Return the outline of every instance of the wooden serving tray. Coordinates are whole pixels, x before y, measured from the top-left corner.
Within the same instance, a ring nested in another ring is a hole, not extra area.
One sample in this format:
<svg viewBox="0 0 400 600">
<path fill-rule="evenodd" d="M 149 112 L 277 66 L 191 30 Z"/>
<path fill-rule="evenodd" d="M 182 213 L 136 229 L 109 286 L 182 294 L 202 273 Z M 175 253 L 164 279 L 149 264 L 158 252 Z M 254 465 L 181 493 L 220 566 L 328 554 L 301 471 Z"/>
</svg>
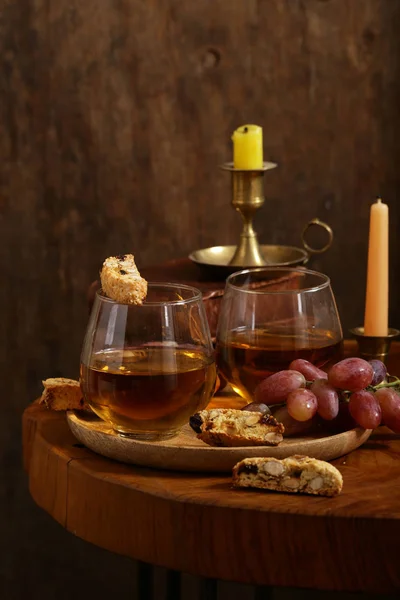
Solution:
<svg viewBox="0 0 400 600">
<path fill-rule="evenodd" d="M 235 464 L 246 457 L 260 457 L 269 456 L 281 459 L 296 454 L 301 454 L 323 460 L 331 460 L 344 455 L 359 447 L 369 438 L 371 431 L 357 428 L 339 434 L 327 436 L 322 433 L 301 437 L 288 437 L 275 447 L 258 446 L 229 448 L 211 447 L 198 439 L 188 424 L 183 428 L 180 434 L 173 438 L 157 442 L 141 441 L 123 437 L 115 433 L 109 425 L 94 415 L 71 411 L 67 415 L 67 422 L 74 436 L 84 445 L 98 454 L 121 462 L 167 470 L 201 472 L 230 472 Z M 225 396 L 213 398 L 212 407 L 238 407 L 240 400 L 237 396 Z"/>
</svg>

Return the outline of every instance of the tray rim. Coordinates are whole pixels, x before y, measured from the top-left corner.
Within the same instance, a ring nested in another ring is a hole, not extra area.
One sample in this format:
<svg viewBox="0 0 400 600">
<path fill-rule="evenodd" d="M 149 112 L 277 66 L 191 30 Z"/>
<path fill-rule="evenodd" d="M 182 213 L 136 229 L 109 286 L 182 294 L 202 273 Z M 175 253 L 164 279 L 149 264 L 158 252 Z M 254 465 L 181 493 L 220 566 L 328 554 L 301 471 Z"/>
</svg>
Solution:
<svg viewBox="0 0 400 600">
<path fill-rule="evenodd" d="M 147 466 L 141 459 L 136 462 L 130 455 L 125 461 L 107 453 L 99 452 L 98 447 L 87 443 L 87 438 L 83 438 L 84 431 L 90 436 L 95 436 L 104 440 L 116 440 L 117 455 L 122 445 L 129 447 L 132 452 L 135 447 L 145 450 L 151 447 L 160 449 L 163 453 L 176 454 L 178 450 L 185 452 L 192 454 L 200 451 L 199 460 L 203 457 L 210 456 L 218 456 L 222 459 L 233 462 L 238 462 L 244 458 L 243 453 L 253 457 L 258 456 L 273 457 L 276 451 L 296 446 L 296 442 L 301 445 L 308 442 L 311 453 L 314 447 L 322 444 L 324 440 L 328 440 L 333 444 L 336 440 L 343 445 L 353 438 L 353 447 L 344 453 L 323 460 L 333 460 L 356 449 L 365 443 L 371 435 L 372 430 L 366 430 L 359 427 L 331 435 L 308 439 L 308 436 L 286 438 L 277 446 L 214 447 L 210 446 L 199 440 L 199 446 L 182 444 L 173 445 L 173 440 L 179 438 L 179 434 L 173 438 L 154 442 L 127 438 L 120 436 L 112 430 L 111 425 L 95 415 L 90 415 L 92 421 L 85 420 L 77 411 L 67 411 L 67 423 L 73 435 L 82 443 L 91 450 L 96 453 L 121 463 L 161 469 L 177 472 L 191 471 L 201 474 L 215 472 L 230 472 L 232 467 L 216 468 L 196 468 L 188 466 L 184 468 L 164 464 L 155 465 L 153 459 Z M 93 423 L 101 425 L 104 429 L 92 427 Z M 292 454 L 289 452 L 288 456 L 299 453 L 294 450 Z M 188 429 L 188 423 L 184 428 Z M 293 443 L 288 443 L 289 439 Z"/>
</svg>

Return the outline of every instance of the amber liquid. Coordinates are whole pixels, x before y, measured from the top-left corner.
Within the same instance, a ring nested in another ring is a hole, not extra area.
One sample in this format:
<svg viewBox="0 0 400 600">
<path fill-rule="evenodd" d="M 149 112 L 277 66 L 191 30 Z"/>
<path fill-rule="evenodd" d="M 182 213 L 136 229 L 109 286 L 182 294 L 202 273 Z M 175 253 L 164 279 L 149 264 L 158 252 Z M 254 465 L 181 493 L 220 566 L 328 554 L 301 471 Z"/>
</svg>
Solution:
<svg viewBox="0 0 400 600">
<path fill-rule="evenodd" d="M 262 380 L 275 372 L 288 368 L 291 361 L 297 358 L 304 358 L 320 368 L 326 366 L 342 357 L 342 342 L 335 339 L 331 333 L 323 330 L 304 331 L 299 334 L 288 332 L 284 334 L 279 334 L 260 329 L 253 330 L 239 329 L 231 333 L 229 342 L 225 344 L 218 342 L 217 349 L 217 364 L 222 374 L 236 391 L 245 399 L 251 401 L 256 387 Z"/>
<path fill-rule="evenodd" d="M 216 368 L 214 359 L 197 350 L 165 347 L 133 348 L 121 350 L 110 349 L 94 354 L 90 365 L 81 364 L 81 379 L 83 392 L 91 407 L 98 416 L 111 423 L 116 430 L 123 434 L 151 439 L 173 436 L 188 421 L 190 416 L 207 405 L 214 391 L 216 375 Z"/>
</svg>

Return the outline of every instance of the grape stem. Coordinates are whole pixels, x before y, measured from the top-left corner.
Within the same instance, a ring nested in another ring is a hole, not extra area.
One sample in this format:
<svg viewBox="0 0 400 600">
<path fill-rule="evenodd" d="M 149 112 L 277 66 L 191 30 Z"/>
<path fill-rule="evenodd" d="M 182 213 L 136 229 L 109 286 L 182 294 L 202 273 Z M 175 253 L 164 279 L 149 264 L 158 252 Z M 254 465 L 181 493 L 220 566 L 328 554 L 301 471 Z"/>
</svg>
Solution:
<svg viewBox="0 0 400 600">
<path fill-rule="evenodd" d="M 384 381 L 380 383 L 375 386 L 370 385 L 365 388 L 368 391 L 375 392 L 380 389 L 387 388 L 399 388 L 400 392 L 400 378 L 387 374 L 387 378 L 392 381 Z M 348 390 L 341 390 L 341 394 L 343 399 L 347 402 L 349 401 L 349 398 L 352 392 Z M 312 381 L 306 381 L 306 387 L 309 388 L 314 382 Z"/>
<path fill-rule="evenodd" d="M 390 382 L 383 382 L 375 386 L 368 386 L 374 391 L 384 388 L 399 387 L 400 385 L 400 379 L 396 377 L 394 381 Z"/>
</svg>

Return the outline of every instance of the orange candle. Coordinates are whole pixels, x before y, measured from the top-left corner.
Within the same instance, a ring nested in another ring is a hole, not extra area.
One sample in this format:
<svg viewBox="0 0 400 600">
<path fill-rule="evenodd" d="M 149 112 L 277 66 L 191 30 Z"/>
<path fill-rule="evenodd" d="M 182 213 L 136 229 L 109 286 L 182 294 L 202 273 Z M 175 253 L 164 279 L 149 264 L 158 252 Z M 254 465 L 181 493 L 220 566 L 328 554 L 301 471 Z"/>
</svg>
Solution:
<svg viewBox="0 0 400 600">
<path fill-rule="evenodd" d="M 388 231 L 389 215 L 388 206 L 379 199 L 371 206 L 370 219 L 367 282 L 364 327 L 364 334 L 370 336 L 386 336 L 388 332 L 388 253 Z"/>
</svg>

